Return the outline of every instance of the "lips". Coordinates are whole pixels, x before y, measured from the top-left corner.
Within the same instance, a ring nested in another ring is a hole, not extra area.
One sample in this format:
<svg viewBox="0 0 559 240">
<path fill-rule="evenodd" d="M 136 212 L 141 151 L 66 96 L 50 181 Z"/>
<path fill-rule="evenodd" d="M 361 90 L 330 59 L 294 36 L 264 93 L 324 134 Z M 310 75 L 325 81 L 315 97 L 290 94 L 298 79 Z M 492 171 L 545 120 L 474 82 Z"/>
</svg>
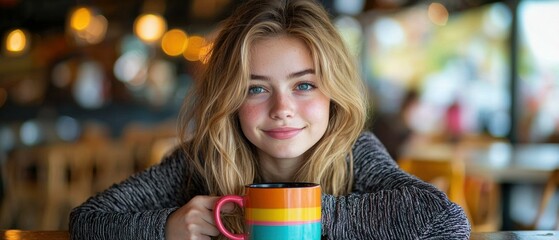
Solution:
<svg viewBox="0 0 559 240">
<path fill-rule="evenodd" d="M 303 129 L 304 128 L 278 128 L 274 129 L 266 130 L 263 132 L 265 133 L 269 136 L 275 139 L 282 140 L 289 139 L 295 136 L 300 133 Z"/>
</svg>

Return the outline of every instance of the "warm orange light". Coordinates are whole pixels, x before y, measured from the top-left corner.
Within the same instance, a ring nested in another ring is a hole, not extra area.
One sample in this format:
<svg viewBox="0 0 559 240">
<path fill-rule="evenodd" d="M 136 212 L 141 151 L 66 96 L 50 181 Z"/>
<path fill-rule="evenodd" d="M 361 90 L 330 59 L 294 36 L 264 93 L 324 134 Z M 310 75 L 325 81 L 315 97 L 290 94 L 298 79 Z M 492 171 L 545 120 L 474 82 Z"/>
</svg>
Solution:
<svg viewBox="0 0 559 240">
<path fill-rule="evenodd" d="M 166 31 L 167 27 L 165 19 L 159 15 L 153 14 L 143 14 L 136 19 L 134 26 L 134 31 L 137 36 L 142 40 L 146 42 L 151 43 L 156 41 L 160 39 L 164 32 Z"/>
<path fill-rule="evenodd" d="M 4 233 L 3 239 L 8 240 L 18 240 L 22 239 L 21 232 L 20 230 L 6 230 Z"/>
<path fill-rule="evenodd" d="M 200 53 L 202 46 L 203 48 L 205 44 L 205 40 L 203 37 L 197 36 L 193 36 L 188 39 L 188 44 L 183 54 L 184 58 L 190 61 L 196 61 L 200 60 Z"/>
<path fill-rule="evenodd" d="M 28 46 L 27 33 L 20 29 L 16 29 L 12 31 L 6 36 L 6 43 L 5 48 L 8 52 L 15 53 L 20 53 L 24 51 L 27 47 Z"/>
<path fill-rule="evenodd" d="M 91 8 L 87 7 L 80 7 L 71 12 L 68 24 L 70 32 L 75 38 L 76 42 L 79 44 L 96 44 L 102 42 L 105 38 L 108 27 L 108 22 L 106 18 L 95 10 Z"/>
<path fill-rule="evenodd" d="M 445 6 L 439 3 L 431 3 L 428 8 L 428 16 L 431 21 L 435 24 L 441 26 L 442 26 L 446 25 L 449 15 L 448 11 Z"/>
<path fill-rule="evenodd" d="M 214 44 L 210 43 L 202 47 L 199 52 L 199 58 L 201 62 L 205 64 L 207 63 L 209 58 L 211 54 L 211 52 L 213 45 Z"/>
<path fill-rule="evenodd" d="M 100 42 L 105 39 L 107 29 L 108 27 L 108 22 L 106 18 L 102 15 L 98 15 L 93 18 L 92 19 L 91 23 L 86 30 L 85 39 L 88 43 L 93 44 L 99 43 Z"/>
<path fill-rule="evenodd" d="M 182 54 L 186 48 L 188 44 L 188 39 L 187 34 L 183 31 L 179 29 L 172 29 L 165 33 L 162 38 L 161 43 L 161 47 L 162 49 L 167 55 L 172 56 L 178 56 Z"/>
<path fill-rule="evenodd" d="M 92 14 L 90 10 L 88 8 L 84 7 L 80 7 L 73 12 L 71 16 L 70 24 L 71 28 L 77 31 L 81 31 L 86 29 L 90 24 L 92 20 Z"/>
</svg>

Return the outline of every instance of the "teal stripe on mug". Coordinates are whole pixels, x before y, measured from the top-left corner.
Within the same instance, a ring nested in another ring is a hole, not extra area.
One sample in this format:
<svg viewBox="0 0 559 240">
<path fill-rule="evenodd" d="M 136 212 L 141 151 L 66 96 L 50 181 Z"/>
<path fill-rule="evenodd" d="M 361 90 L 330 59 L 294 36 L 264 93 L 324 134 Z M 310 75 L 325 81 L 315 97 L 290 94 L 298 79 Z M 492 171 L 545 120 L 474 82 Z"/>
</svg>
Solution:
<svg viewBox="0 0 559 240">
<path fill-rule="evenodd" d="M 302 239 L 309 240 L 317 240 L 321 239 L 321 222 L 316 222 L 312 223 L 304 224 L 281 226 L 273 226 L 253 225 L 249 225 L 250 231 L 249 239 L 256 240 L 264 240 L 262 239 L 271 240 L 282 240 L 289 239 L 298 240 Z"/>
</svg>

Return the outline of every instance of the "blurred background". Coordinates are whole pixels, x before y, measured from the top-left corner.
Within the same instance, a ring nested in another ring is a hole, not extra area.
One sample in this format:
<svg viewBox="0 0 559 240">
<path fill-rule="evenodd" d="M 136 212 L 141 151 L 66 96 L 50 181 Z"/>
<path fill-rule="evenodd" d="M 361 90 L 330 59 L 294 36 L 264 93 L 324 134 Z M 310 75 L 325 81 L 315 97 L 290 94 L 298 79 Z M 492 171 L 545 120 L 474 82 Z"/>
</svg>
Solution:
<svg viewBox="0 0 559 240">
<path fill-rule="evenodd" d="M 547 187 L 554 170 L 559 167 L 559 29 L 559 1 L 495 0 L 322 0 L 351 51 L 359 61 L 361 73 L 370 93 L 372 105 L 369 128 L 381 139 L 394 159 L 400 163 L 417 160 L 452 163 L 449 172 L 462 178 L 456 200 L 466 209 L 476 231 L 523 229 L 546 229 L 555 227 L 559 196 Z M 67 229 L 67 216 L 71 208 L 114 183 L 157 162 L 176 142 L 176 120 L 183 98 L 205 64 L 204 60 L 222 21 L 241 0 L 122 0 L 0 0 L 0 163 L 2 167 L 0 193 L 2 201 L 0 229 Z M 445 183 L 437 180 L 436 184 L 453 196 L 454 179 Z M 541 208 L 543 194 L 551 195 L 550 208 Z M 434 167 L 423 167 L 420 171 L 434 173 Z"/>
</svg>

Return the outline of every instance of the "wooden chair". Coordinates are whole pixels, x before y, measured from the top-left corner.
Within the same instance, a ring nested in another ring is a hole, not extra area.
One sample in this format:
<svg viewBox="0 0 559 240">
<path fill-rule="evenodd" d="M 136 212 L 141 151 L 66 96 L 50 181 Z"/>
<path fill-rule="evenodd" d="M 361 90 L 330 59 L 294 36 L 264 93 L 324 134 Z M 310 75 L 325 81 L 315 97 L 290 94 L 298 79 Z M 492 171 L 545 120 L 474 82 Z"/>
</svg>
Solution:
<svg viewBox="0 0 559 240">
<path fill-rule="evenodd" d="M 44 205 L 44 196 L 46 192 L 46 167 L 40 158 L 42 149 L 39 147 L 28 147 L 24 148 L 18 148 L 12 151 L 6 160 L 2 165 L 2 174 L 5 192 L 0 211 L 0 228 L 5 229 L 13 228 L 26 229 L 38 229 L 40 225 L 40 220 L 39 216 L 43 213 Z"/>
<path fill-rule="evenodd" d="M 485 181 L 467 176 L 465 172 L 465 167 L 463 161 L 459 159 L 413 159 L 408 157 L 399 160 L 398 163 L 403 170 L 423 180 L 432 184 L 447 194 L 450 200 L 461 206 L 464 210 L 471 224 L 473 232 L 479 232 L 498 231 L 501 225 L 500 204 L 500 192 L 497 183 Z"/>
<path fill-rule="evenodd" d="M 85 201 L 91 196 L 109 187 L 113 184 L 123 180 L 133 173 L 133 164 L 130 152 L 119 143 L 111 142 L 85 142 L 55 144 L 45 147 L 43 155 L 47 168 L 45 208 L 40 229 L 47 230 L 62 229 L 66 229 L 68 225 L 68 216 L 72 208 L 77 206 Z"/>
<path fill-rule="evenodd" d="M 465 191 L 466 199 L 472 219 L 472 231 L 477 232 L 490 232 L 499 231 L 502 225 L 501 188 L 499 183 L 494 180 L 491 176 L 481 175 L 467 175 L 465 181 Z M 474 134 L 463 136 L 457 144 L 455 157 L 464 161 L 464 155 L 473 149 L 486 149 L 497 143 L 506 143 L 508 140 L 491 136 L 486 134 Z"/>
<path fill-rule="evenodd" d="M 546 183 L 544 190 L 536 216 L 533 222 L 529 227 L 530 229 L 535 230 L 543 215 L 551 199 L 554 195 L 559 185 L 559 169 L 555 169 L 549 177 Z M 558 211 L 555 221 L 554 230 L 559 230 L 559 213 Z"/>
<path fill-rule="evenodd" d="M 448 195 L 449 199 L 462 207 L 471 222 L 471 217 L 466 200 L 465 193 L 465 170 L 464 166 L 461 162 L 450 159 L 417 159 L 406 157 L 398 161 L 401 169 L 415 176 L 424 181 L 432 184 Z"/>
<path fill-rule="evenodd" d="M 176 121 L 165 121 L 152 126 L 136 123 L 132 123 L 126 126 L 120 139 L 131 152 L 134 160 L 135 170 L 140 171 L 154 164 L 159 162 L 168 149 L 175 145 L 174 140 L 177 136 Z"/>
<path fill-rule="evenodd" d="M 123 131 L 120 141 L 124 143 L 125 147 L 131 152 L 134 165 L 135 171 L 140 171 L 146 168 L 149 164 L 150 159 L 151 155 L 151 147 L 155 139 L 154 132 L 151 128 L 145 125 L 137 123 L 132 123 L 127 125 Z"/>
<path fill-rule="evenodd" d="M 43 153 L 44 161 L 47 165 L 47 173 L 46 186 L 47 194 L 44 200 L 46 204 L 45 211 L 42 217 L 41 229 L 46 230 L 67 229 L 67 217 L 72 208 L 85 201 L 92 193 L 93 161 L 92 156 L 93 150 L 87 147 L 87 145 L 79 143 L 61 143 L 49 145 L 45 148 Z"/>
<path fill-rule="evenodd" d="M 148 167 L 155 164 L 159 163 L 162 159 L 164 157 L 172 150 L 178 145 L 178 139 L 175 137 L 171 137 L 169 138 L 163 138 L 155 140 L 152 146 L 151 153 L 151 157 L 149 162 L 148 163 Z"/>
<path fill-rule="evenodd" d="M 92 194 L 94 194 L 104 190 L 114 184 L 124 180 L 135 172 L 134 161 L 130 149 L 126 148 L 124 144 L 120 142 L 108 142 L 104 144 L 90 148 L 93 152 L 91 156 L 93 160 L 93 177 L 90 183 L 92 188 Z"/>
<path fill-rule="evenodd" d="M 488 178 L 466 176 L 465 186 L 466 200 L 472 219 L 472 230 L 475 232 L 490 232 L 499 231 L 502 223 L 501 214 L 502 211 L 501 206 L 501 192 L 500 185 L 496 182 Z"/>
<path fill-rule="evenodd" d="M 40 147 L 14 149 L 2 166 L 2 175 L 5 186 L 5 194 L 0 211 L 0 228 L 10 228 L 44 230 L 65 230 L 68 225 L 68 215 L 72 208 L 77 206 L 85 201 L 96 192 L 101 191 L 126 178 L 134 172 L 132 158 L 128 148 L 123 147 L 122 143 L 111 141 L 103 135 L 83 137 L 79 142 L 67 143 L 55 143 Z"/>
</svg>

